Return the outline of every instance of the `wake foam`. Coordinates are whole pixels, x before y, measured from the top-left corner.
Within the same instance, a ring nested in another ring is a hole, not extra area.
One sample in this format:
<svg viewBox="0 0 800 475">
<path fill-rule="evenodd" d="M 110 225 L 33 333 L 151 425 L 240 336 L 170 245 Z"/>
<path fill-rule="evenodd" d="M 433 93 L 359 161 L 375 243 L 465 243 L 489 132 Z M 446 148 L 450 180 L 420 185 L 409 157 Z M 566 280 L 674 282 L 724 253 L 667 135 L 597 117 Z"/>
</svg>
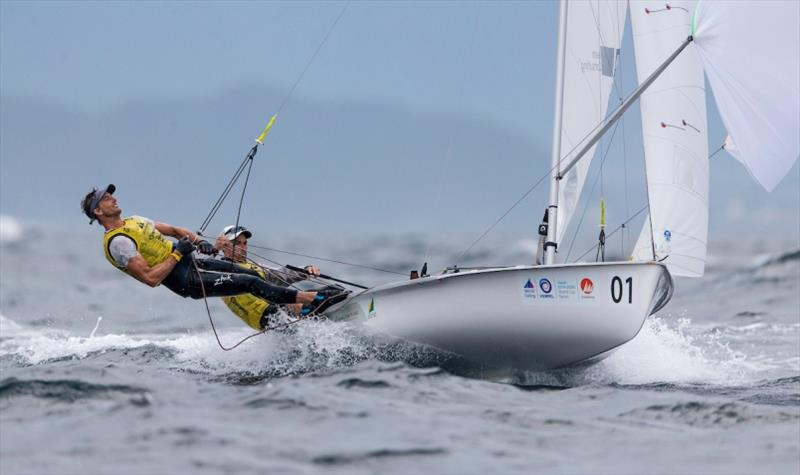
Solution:
<svg viewBox="0 0 800 475">
<path fill-rule="evenodd" d="M 663 383 L 727 385 L 752 382 L 753 378 L 763 367 L 749 362 L 745 354 L 732 350 L 719 334 L 715 333 L 696 334 L 693 330 L 691 320 L 687 318 L 680 318 L 672 326 L 664 318 L 652 317 L 647 319 L 639 335 L 598 365 L 598 369 L 606 377 L 619 384 L 640 384 Z"/>
<path fill-rule="evenodd" d="M 89 337 L 72 336 L 67 331 L 55 329 L 28 328 L 0 315 L 0 333 L 3 337 L 0 341 L 0 356 L 13 358 L 18 364 L 27 365 L 34 365 L 53 360 L 74 359 L 82 359 L 93 353 L 101 353 L 113 348 L 134 348 L 152 344 L 150 340 L 133 338 L 123 335 L 109 335 Z"/>
<path fill-rule="evenodd" d="M 681 318 L 673 321 L 658 317 L 649 317 L 637 337 L 620 347 L 604 360 L 590 367 L 570 368 L 540 373 L 526 373 L 518 376 L 514 383 L 522 385 L 572 387 L 593 384 L 637 385 L 714 385 L 727 386 L 751 383 L 762 380 L 762 371 L 767 369 L 765 364 L 751 362 L 744 353 L 733 351 L 719 333 L 698 333 L 688 318 Z"/>
<path fill-rule="evenodd" d="M 67 360 L 108 358 L 116 362 L 149 363 L 160 361 L 165 365 L 225 379 L 233 382 L 254 380 L 348 367 L 369 359 L 388 361 L 407 361 L 430 366 L 436 363 L 437 353 L 409 343 L 399 342 L 368 334 L 363 326 L 325 322 L 304 322 L 283 333 L 271 332 L 252 338 L 233 351 L 224 351 L 220 349 L 212 333 L 157 335 L 105 335 L 85 337 L 75 336 L 63 330 L 30 328 L 18 324 L 0 315 L 0 361 L 23 366 L 46 364 Z M 252 333 L 250 329 L 227 330 L 219 336 L 224 344 L 229 346 Z"/>
<path fill-rule="evenodd" d="M 3 337 L 0 341 L 0 361 L 11 357 L 16 365 L 35 365 L 70 359 L 96 358 L 111 353 L 115 362 L 149 363 L 159 359 L 168 366 L 205 374 L 228 381 L 245 383 L 270 378 L 350 367 L 365 360 L 400 361 L 417 366 L 437 366 L 444 362 L 442 354 L 419 345 L 390 340 L 367 332 L 367 327 L 322 321 L 302 323 L 286 333 L 267 333 L 249 340 L 233 351 L 222 351 L 211 333 L 131 336 L 115 335 L 79 337 L 62 330 L 26 328 L 0 315 L 0 327 Z M 726 386 L 751 383 L 760 379 L 769 363 L 762 361 L 751 361 L 742 353 L 733 350 L 718 332 L 700 333 L 686 317 L 673 321 L 651 316 L 637 337 L 597 364 L 587 368 L 573 368 L 543 373 L 523 373 L 511 382 L 526 385 L 577 386 L 591 384 L 645 385 L 650 384 L 701 384 Z M 220 336 L 224 344 L 230 345 L 251 333 L 246 329 L 227 330 Z"/>
</svg>

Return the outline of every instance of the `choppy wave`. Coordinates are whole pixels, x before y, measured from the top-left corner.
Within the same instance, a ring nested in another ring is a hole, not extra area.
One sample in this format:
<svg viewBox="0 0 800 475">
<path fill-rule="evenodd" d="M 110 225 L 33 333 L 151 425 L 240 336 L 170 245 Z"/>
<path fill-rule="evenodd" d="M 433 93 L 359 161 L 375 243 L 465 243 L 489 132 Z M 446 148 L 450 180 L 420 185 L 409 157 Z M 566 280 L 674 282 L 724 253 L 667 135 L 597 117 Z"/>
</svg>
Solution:
<svg viewBox="0 0 800 475">
<path fill-rule="evenodd" d="M 657 422 L 670 422 L 682 425 L 705 427 L 728 427 L 741 424 L 791 422 L 800 420 L 800 415 L 776 409 L 766 411 L 762 408 L 755 408 L 751 405 L 734 402 L 725 402 L 721 403 L 698 401 L 687 401 L 673 404 L 658 404 L 620 414 L 620 418 L 628 418 L 639 419 L 650 424 Z"/>
<path fill-rule="evenodd" d="M 800 249 L 795 249 L 775 255 L 771 255 L 763 262 L 759 264 L 759 267 L 766 267 L 785 264 L 800 261 Z"/>
<path fill-rule="evenodd" d="M 86 337 L 75 336 L 64 330 L 31 328 L 20 325 L 0 315 L 0 326 L 3 336 L 0 340 L 0 362 L 21 366 L 49 364 L 67 360 L 88 359 L 104 359 L 142 364 L 156 362 L 207 375 L 216 379 L 238 384 L 250 384 L 266 379 L 352 366 L 368 359 L 387 361 L 405 361 L 415 365 L 431 366 L 442 360 L 442 354 L 425 347 L 365 333 L 365 327 L 325 322 L 305 322 L 290 333 L 268 333 L 252 339 L 233 351 L 221 351 L 212 333 L 160 335 L 105 335 Z M 230 330 L 221 336 L 224 341 L 235 341 L 249 334 L 249 330 Z"/>
<path fill-rule="evenodd" d="M 134 404 L 140 406 L 149 404 L 149 395 L 146 389 L 133 386 L 117 384 L 110 385 L 93 383 L 81 380 L 46 380 L 38 379 L 22 380 L 12 377 L 0 380 L 0 400 L 28 396 L 60 402 L 71 403 L 82 399 L 109 398 L 119 394 L 128 396 L 133 395 L 138 397 L 132 399 Z"/>
<path fill-rule="evenodd" d="M 313 464 L 326 465 L 336 465 L 351 464 L 378 459 L 391 458 L 428 456 L 443 455 L 448 453 L 447 449 L 436 447 L 417 447 L 419 448 L 397 449 L 385 449 L 362 452 L 356 452 L 345 454 L 332 454 L 318 456 L 312 459 Z"/>
</svg>

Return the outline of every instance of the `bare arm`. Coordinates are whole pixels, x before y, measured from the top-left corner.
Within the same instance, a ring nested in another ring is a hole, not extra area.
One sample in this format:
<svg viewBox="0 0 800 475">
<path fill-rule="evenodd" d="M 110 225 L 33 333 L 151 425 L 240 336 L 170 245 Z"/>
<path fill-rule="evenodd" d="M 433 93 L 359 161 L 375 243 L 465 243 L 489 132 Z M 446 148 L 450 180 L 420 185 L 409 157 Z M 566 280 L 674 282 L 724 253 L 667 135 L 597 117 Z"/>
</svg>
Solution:
<svg viewBox="0 0 800 475">
<path fill-rule="evenodd" d="M 187 237 L 192 243 L 198 243 L 199 238 L 196 234 L 185 228 L 179 227 L 164 223 L 156 222 L 155 227 L 160 233 L 166 235 L 179 239 L 183 237 Z"/>
<path fill-rule="evenodd" d="M 165 277 L 173 270 L 177 263 L 176 259 L 169 257 L 162 262 L 152 267 L 148 265 L 144 258 L 138 254 L 128 260 L 127 271 L 138 280 L 152 287 L 158 286 Z"/>
</svg>

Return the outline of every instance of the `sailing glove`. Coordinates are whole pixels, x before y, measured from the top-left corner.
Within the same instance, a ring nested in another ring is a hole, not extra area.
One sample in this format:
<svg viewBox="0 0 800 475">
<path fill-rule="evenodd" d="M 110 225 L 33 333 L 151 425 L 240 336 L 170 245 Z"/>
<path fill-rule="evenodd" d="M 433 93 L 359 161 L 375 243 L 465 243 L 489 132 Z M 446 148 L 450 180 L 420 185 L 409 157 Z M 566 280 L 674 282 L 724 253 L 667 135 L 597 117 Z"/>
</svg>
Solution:
<svg viewBox="0 0 800 475">
<path fill-rule="evenodd" d="M 184 256 L 189 255 L 193 250 L 194 252 L 195 247 L 192 243 L 187 237 L 182 237 L 177 243 L 173 249 L 177 251 Z"/>
<path fill-rule="evenodd" d="M 217 253 L 217 249 L 209 242 L 205 240 L 200 240 L 197 244 L 197 248 L 200 253 L 208 255 L 213 255 Z"/>
</svg>

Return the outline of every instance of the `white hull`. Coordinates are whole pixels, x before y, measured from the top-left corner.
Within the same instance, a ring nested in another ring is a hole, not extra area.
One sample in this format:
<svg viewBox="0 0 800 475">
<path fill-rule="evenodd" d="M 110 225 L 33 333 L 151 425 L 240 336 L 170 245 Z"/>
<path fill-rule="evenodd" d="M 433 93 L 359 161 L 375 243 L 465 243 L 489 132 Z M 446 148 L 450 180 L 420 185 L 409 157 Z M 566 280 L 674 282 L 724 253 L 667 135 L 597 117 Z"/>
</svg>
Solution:
<svg viewBox="0 0 800 475">
<path fill-rule="evenodd" d="M 381 332 L 413 342 L 425 344 L 455 354 L 483 367 L 541 370 L 582 363 L 600 357 L 636 336 L 647 317 L 665 305 L 672 296 L 673 281 L 665 266 L 651 262 L 620 262 L 470 270 L 384 285 L 360 293 L 324 313 L 332 321 L 360 321 Z"/>
</svg>

